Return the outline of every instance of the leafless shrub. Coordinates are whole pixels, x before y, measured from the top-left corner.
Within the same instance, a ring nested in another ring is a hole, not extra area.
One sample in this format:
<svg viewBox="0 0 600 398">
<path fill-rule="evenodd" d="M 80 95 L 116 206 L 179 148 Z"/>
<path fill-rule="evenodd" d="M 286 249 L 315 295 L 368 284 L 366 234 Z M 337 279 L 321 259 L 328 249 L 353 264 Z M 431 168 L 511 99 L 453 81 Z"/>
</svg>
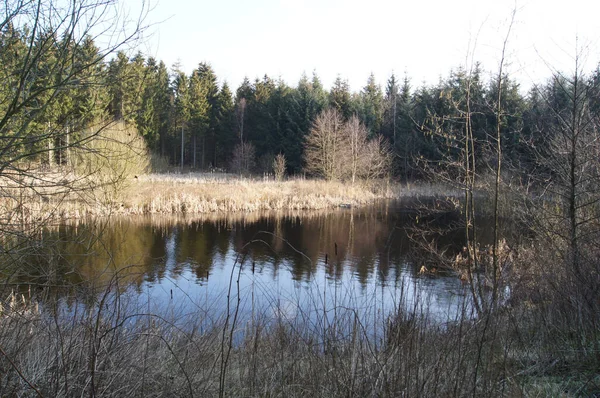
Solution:
<svg viewBox="0 0 600 398">
<path fill-rule="evenodd" d="M 307 172 L 320 176 L 328 180 L 347 180 L 353 183 L 360 179 L 367 180 L 386 176 L 390 172 L 391 162 L 391 153 L 387 145 L 381 136 L 369 140 L 366 128 L 359 120 L 357 116 L 353 116 L 345 124 L 336 109 L 328 109 L 321 113 L 317 118 L 305 143 L 305 167 Z"/>
<path fill-rule="evenodd" d="M 328 109 L 321 113 L 315 121 L 305 143 L 305 168 L 307 172 L 324 178 L 327 180 L 337 180 L 341 179 L 343 175 L 344 151 L 346 147 L 346 138 L 344 134 L 343 121 L 339 113 L 334 109 Z"/>
<path fill-rule="evenodd" d="M 371 180 L 384 177 L 389 176 L 392 165 L 392 152 L 387 142 L 382 136 L 377 136 L 369 141 L 367 144 L 363 154 L 364 162 L 364 167 L 361 173 L 361 177 L 366 180 Z"/>
<path fill-rule="evenodd" d="M 282 154 L 278 154 L 273 161 L 273 172 L 277 181 L 283 181 L 283 180 L 285 176 L 286 164 L 286 160 L 284 155 Z"/>
<path fill-rule="evenodd" d="M 150 165 L 149 153 L 144 140 L 132 126 L 127 126 L 123 123 L 114 123 L 105 128 L 103 123 L 99 132 L 92 127 L 86 134 L 91 137 L 81 147 L 74 150 L 75 168 L 77 174 L 90 176 L 92 184 L 103 192 L 104 200 L 112 201 L 118 197 L 135 176 L 146 172 Z"/>
<path fill-rule="evenodd" d="M 233 172 L 242 175 L 246 175 L 250 174 L 253 170 L 255 166 L 255 149 L 253 144 L 249 142 L 240 142 L 234 149 L 233 158 L 231 162 L 231 168 Z"/>
</svg>

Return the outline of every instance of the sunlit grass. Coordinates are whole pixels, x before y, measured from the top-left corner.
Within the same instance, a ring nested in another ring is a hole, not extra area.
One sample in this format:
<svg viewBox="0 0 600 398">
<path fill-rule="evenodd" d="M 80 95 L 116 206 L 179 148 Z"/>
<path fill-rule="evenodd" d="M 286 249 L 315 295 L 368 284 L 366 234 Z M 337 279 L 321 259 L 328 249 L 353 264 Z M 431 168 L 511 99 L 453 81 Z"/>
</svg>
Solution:
<svg viewBox="0 0 600 398">
<path fill-rule="evenodd" d="M 366 204 L 378 199 L 394 197 L 394 191 L 386 184 L 357 184 L 353 185 L 340 182 L 328 182 L 320 180 L 311 180 L 297 179 L 285 181 L 276 181 L 272 179 L 255 179 L 239 178 L 229 175 L 211 175 L 191 174 L 187 176 L 177 175 L 156 175 L 140 176 L 124 196 L 123 207 L 126 212 L 137 214 L 148 213 L 199 213 L 222 212 L 251 212 L 269 210 L 313 210 L 333 208 L 343 206 L 356 206 Z"/>
</svg>

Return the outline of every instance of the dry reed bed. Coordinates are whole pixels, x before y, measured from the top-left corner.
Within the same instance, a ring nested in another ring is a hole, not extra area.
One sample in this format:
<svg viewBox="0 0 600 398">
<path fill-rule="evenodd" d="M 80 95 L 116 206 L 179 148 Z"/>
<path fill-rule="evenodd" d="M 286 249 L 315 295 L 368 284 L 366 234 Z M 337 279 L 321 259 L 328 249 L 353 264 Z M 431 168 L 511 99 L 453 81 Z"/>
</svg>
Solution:
<svg viewBox="0 0 600 398">
<path fill-rule="evenodd" d="M 284 181 L 276 181 L 271 178 L 248 178 L 222 173 L 155 174 L 130 177 L 119 192 L 111 184 L 106 185 L 94 180 L 92 176 L 79 177 L 72 173 L 66 175 L 58 172 L 41 173 L 37 172 L 16 182 L 4 183 L 0 198 L 0 217 L 6 220 L 5 224 L 38 225 L 50 221 L 112 215 L 169 214 L 223 214 L 277 211 L 326 210 L 341 207 L 361 206 L 378 200 L 412 196 L 417 197 L 421 196 L 456 195 L 449 187 L 425 183 L 403 185 L 386 181 L 374 181 L 352 184 L 344 182 L 303 179 L 291 179 Z"/>
<path fill-rule="evenodd" d="M 342 206 L 359 206 L 384 198 L 391 198 L 398 195 L 400 188 L 391 186 L 386 181 L 351 185 L 346 183 L 299 179 L 280 182 L 266 179 L 248 179 L 225 174 L 190 174 L 186 175 L 170 174 L 163 175 L 155 174 L 131 178 L 122 192 L 115 193 L 110 187 L 95 184 L 86 179 L 74 185 L 72 176 L 63 186 L 60 175 L 49 176 L 44 186 L 39 185 L 39 178 L 34 178 L 31 183 L 12 187 L 6 185 L 0 200 L 0 210 L 4 219 L 25 224 L 56 220 L 96 216 L 148 214 L 194 214 L 297 210 L 317 210 L 330 209 Z"/>
<path fill-rule="evenodd" d="M 394 192 L 385 184 L 360 184 L 352 185 L 339 182 L 328 182 L 316 180 L 292 180 L 281 182 L 270 180 L 256 180 L 233 178 L 206 178 L 157 175 L 142 176 L 127 189 L 120 211 L 131 214 L 184 213 L 208 213 L 249 212 L 279 210 L 311 210 L 328 209 L 343 206 L 355 206 L 367 204 L 377 199 L 394 197 Z"/>
</svg>

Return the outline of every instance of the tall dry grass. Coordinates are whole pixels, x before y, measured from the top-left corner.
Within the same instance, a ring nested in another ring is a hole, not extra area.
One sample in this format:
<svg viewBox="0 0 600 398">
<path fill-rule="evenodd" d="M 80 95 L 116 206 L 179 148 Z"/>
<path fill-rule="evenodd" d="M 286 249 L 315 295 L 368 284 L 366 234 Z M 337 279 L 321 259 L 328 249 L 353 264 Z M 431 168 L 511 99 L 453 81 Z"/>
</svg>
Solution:
<svg viewBox="0 0 600 398">
<path fill-rule="evenodd" d="M 247 178 L 223 173 L 157 174 L 132 174 L 137 168 L 115 166 L 114 170 L 103 173 L 95 173 L 94 168 L 103 157 L 98 154 L 93 161 L 78 168 L 90 172 L 90 177 L 83 178 L 76 171 L 65 174 L 63 169 L 52 173 L 36 172 L 36 179 L 45 178 L 52 182 L 43 194 L 39 186 L 30 188 L 16 185 L 10 194 L 0 198 L 0 210 L 17 220 L 16 215 L 30 222 L 37 220 L 59 220 L 92 216 L 107 216 L 115 214 L 193 214 L 245 212 L 296 210 L 318 210 L 365 205 L 379 199 L 390 198 L 406 195 L 406 191 L 399 186 L 385 181 L 376 181 L 365 184 L 346 185 L 340 182 L 328 182 L 319 180 L 292 179 L 285 181 L 277 181 L 267 178 Z M 60 191 L 61 183 L 68 184 Z M 5 188 L 10 188 L 8 181 Z"/>
<path fill-rule="evenodd" d="M 122 207 L 126 212 L 135 214 L 158 213 L 207 213 L 250 212 L 274 210 L 311 210 L 328 209 L 343 206 L 356 206 L 363 205 L 382 198 L 390 198 L 394 196 L 393 190 L 385 184 L 377 184 L 349 186 L 340 182 L 329 182 L 318 180 L 293 179 L 285 181 L 239 178 L 228 175 L 191 175 L 187 176 L 171 175 L 149 175 L 139 177 L 128 190 Z"/>
</svg>

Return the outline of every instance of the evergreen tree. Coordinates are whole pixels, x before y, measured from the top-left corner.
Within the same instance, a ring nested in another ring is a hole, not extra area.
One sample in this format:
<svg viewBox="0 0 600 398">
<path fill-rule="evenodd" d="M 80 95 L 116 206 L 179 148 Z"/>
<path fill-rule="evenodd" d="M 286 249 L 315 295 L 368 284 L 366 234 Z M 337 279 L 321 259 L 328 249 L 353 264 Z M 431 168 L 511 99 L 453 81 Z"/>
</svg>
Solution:
<svg viewBox="0 0 600 398">
<path fill-rule="evenodd" d="M 143 56 L 138 53 L 130 63 L 124 51 L 117 52 L 116 58 L 110 61 L 108 69 L 109 79 L 109 90 L 111 98 L 110 109 L 111 115 L 117 120 L 123 120 L 130 123 L 136 123 L 137 118 L 137 114 L 141 107 L 142 97 L 144 90 L 146 73 Z"/>
<path fill-rule="evenodd" d="M 329 106 L 337 110 L 344 120 L 348 120 L 353 113 L 351 95 L 348 82 L 347 80 L 342 80 L 340 76 L 338 75 L 330 91 L 329 96 Z"/>
<path fill-rule="evenodd" d="M 203 77 L 198 69 L 195 69 L 189 79 L 189 91 L 190 121 L 189 125 L 191 144 L 191 164 L 195 169 L 197 165 L 198 139 L 204 144 L 209 122 L 210 105 L 208 101 L 208 88 L 203 79 Z"/>
<path fill-rule="evenodd" d="M 215 143 L 215 158 L 213 166 L 217 168 L 225 168 L 229 162 L 229 160 L 236 142 L 235 109 L 232 93 L 226 81 L 222 86 L 218 94 L 215 110 L 216 120 Z"/>
<path fill-rule="evenodd" d="M 173 104 L 174 99 L 169 77 L 168 71 L 164 62 L 160 61 L 153 80 L 154 84 L 154 93 L 153 97 L 154 103 L 153 107 L 154 111 L 154 125 L 158 128 L 157 132 L 159 137 L 160 145 L 160 152 L 161 156 L 166 156 L 166 149 L 169 138 L 169 127 L 172 122 L 171 119 Z"/>
<path fill-rule="evenodd" d="M 397 155 L 396 171 L 406 179 L 412 179 L 414 171 L 416 167 L 414 154 L 418 153 L 421 146 L 421 143 L 416 132 L 413 117 L 413 100 L 411 94 L 411 88 L 408 76 L 404 76 L 403 83 L 397 100 L 396 113 L 396 141 L 393 147 Z"/>
<path fill-rule="evenodd" d="M 376 83 L 374 74 L 372 72 L 368 79 L 367 84 L 360 93 L 360 107 L 359 116 L 360 118 L 371 135 L 380 134 L 383 121 L 383 95 L 380 86 Z"/>
<path fill-rule="evenodd" d="M 383 109 L 384 107 L 381 132 L 382 136 L 386 138 L 395 147 L 396 143 L 397 121 L 398 120 L 397 116 L 399 113 L 398 108 L 399 92 L 398 83 L 393 72 L 387 82 Z"/>
<path fill-rule="evenodd" d="M 216 140 L 218 117 L 218 101 L 219 89 L 217 83 L 217 78 L 211 66 L 206 63 L 201 63 L 198 68 L 198 73 L 205 91 L 208 108 L 207 114 L 208 118 L 206 128 L 202 137 L 202 154 L 201 165 L 204 169 L 209 162 L 214 166 L 216 162 L 217 153 Z"/>
<path fill-rule="evenodd" d="M 520 169 L 522 164 L 526 164 L 526 146 L 522 139 L 523 125 L 523 115 L 525 111 L 525 101 L 519 92 L 519 85 L 507 76 L 503 76 L 501 89 L 502 93 L 501 99 L 502 121 L 501 129 L 502 133 L 502 137 L 501 141 L 502 147 L 503 161 L 510 167 Z M 493 104 L 497 102 L 498 92 L 498 84 L 491 81 L 485 95 L 487 104 Z M 495 129 L 497 124 L 497 118 L 492 109 L 486 111 L 488 129 Z"/>
<path fill-rule="evenodd" d="M 248 107 L 248 103 L 254 101 L 254 88 L 246 76 L 243 81 L 236 91 L 235 107 L 237 130 L 239 142 L 243 142 L 246 138 L 245 136 L 247 128 L 246 124 Z"/>
<path fill-rule="evenodd" d="M 171 127 L 174 132 L 174 136 L 177 137 L 179 131 L 180 137 L 179 145 L 173 145 L 173 159 L 179 159 L 180 166 L 183 168 L 186 157 L 186 131 L 189 127 L 191 119 L 192 111 L 191 97 L 189 87 L 189 79 L 183 71 L 177 70 L 175 78 L 173 83 L 174 87 L 174 114 L 173 123 Z M 177 147 L 180 147 L 179 157 L 177 151 Z"/>
<path fill-rule="evenodd" d="M 303 165 L 303 153 L 305 137 L 310 130 L 315 119 L 327 105 L 328 99 L 328 94 L 324 89 L 316 73 L 317 72 L 313 72 L 313 76 L 311 81 L 304 73 L 300 80 L 296 89 L 291 92 L 290 105 L 290 135 L 286 142 L 286 165 L 290 173 L 298 173 L 302 171 Z"/>
<path fill-rule="evenodd" d="M 107 69 L 105 63 L 97 63 L 94 61 L 100 57 L 99 51 L 90 36 L 86 36 L 81 44 L 74 45 L 73 50 L 73 69 L 81 71 L 82 79 L 82 84 L 74 88 L 71 93 L 75 115 L 74 119 L 78 119 L 81 127 L 102 119 L 106 118 L 106 111 L 110 98 L 107 86 Z"/>
<path fill-rule="evenodd" d="M 256 149 L 256 153 L 259 158 L 264 157 L 268 157 L 272 150 L 274 143 L 273 129 L 275 126 L 274 115 L 271 114 L 270 107 L 271 98 L 275 90 L 275 82 L 269 77 L 265 75 L 262 80 L 256 79 L 254 85 L 254 95 L 252 100 L 248 102 L 247 133 L 248 140 L 252 142 Z M 270 163 L 267 159 L 263 159 L 263 163 Z"/>
<path fill-rule="evenodd" d="M 155 149 L 158 141 L 158 130 L 157 121 L 155 117 L 156 113 L 154 96 L 156 95 L 157 64 L 154 58 L 149 58 L 146 65 L 148 76 L 144 89 L 140 103 L 140 110 L 137 112 L 136 123 L 138 130 L 151 148 Z"/>
<path fill-rule="evenodd" d="M 268 153 L 274 159 L 275 155 L 281 154 L 288 158 L 290 150 L 296 142 L 295 130 L 293 128 L 294 121 L 293 120 L 293 89 L 286 84 L 281 78 L 277 83 L 276 89 L 271 97 L 269 107 L 272 121 L 273 121 L 272 139 L 271 140 L 272 144 Z M 268 166 L 272 166 L 273 162 L 272 160 Z"/>
</svg>

